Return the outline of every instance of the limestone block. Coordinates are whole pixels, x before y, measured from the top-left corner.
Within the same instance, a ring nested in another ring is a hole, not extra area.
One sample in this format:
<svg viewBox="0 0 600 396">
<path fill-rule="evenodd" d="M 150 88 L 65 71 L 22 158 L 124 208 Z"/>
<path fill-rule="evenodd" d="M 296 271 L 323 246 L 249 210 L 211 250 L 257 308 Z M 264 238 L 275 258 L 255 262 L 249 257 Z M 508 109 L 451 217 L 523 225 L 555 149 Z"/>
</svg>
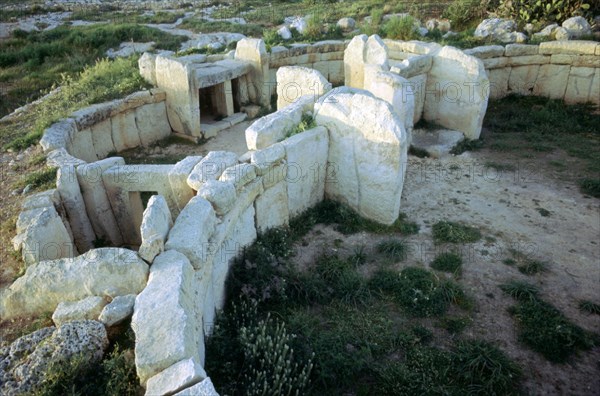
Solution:
<svg viewBox="0 0 600 396">
<path fill-rule="evenodd" d="M 402 122 L 388 103 L 361 92 L 341 92 L 332 95 L 330 101 L 319 101 L 315 107 L 316 123 L 327 128 L 329 132 L 329 145 L 327 175 L 328 179 L 325 185 L 325 193 L 328 198 L 344 203 L 365 217 L 384 224 L 392 224 L 398 217 L 407 156 L 407 135 Z M 287 186 L 291 204 L 294 186 L 290 182 Z M 288 151 L 288 161 L 293 162 Z M 290 203 L 290 215 L 293 207 Z"/>
<path fill-rule="evenodd" d="M 222 174 L 219 179 L 220 181 L 232 183 L 235 186 L 236 190 L 240 190 L 244 186 L 256 178 L 256 169 L 255 165 L 246 163 L 241 163 L 228 168 Z"/>
<path fill-rule="evenodd" d="M 534 65 L 539 65 L 546 64 L 550 63 L 550 57 L 542 55 L 526 55 L 524 56 L 517 56 L 509 58 L 509 65 L 513 66 Z"/>
<path fill-rule="evenodd" d="M 481 46 L 469 49 L 464 50 L 464 53 L 481 59 L 494 58 L 503 56 L 505 51 L 505 47 L 498 45 L 490 45 L 488 46 Z"/>
<path fill-rule="evenodd" d="M 19 234 L 23 233 L 32 222 L 42 214 L 45 210 L 49 208 L 53 208 L 53 206 L 49 206 L 47 207 L 43 207 L 24 210 L 20 212 L 16 222 L 16 233 Z"/>
<path fill-rule="evenodd" d="M 140 141 L 143 146 L 148 146 L 156 142 L 166 138 L 171 134 L 171 128 L 168 122 L 166 107 L 164 102 L 146 104 L 135 109 L 135 116 L 137 127 L 138 128 Z"/>
<path fill-rule="evenodd" d="M 580 55 L 582 56 L 576 56 L 571 65 L 577 67 L 585 67 L 600 68 L 600 56 L 584 55 Z"/>
<path fill-rule="evenodd" d="M 145 81 L 154 86 L 158 85 L 157 84 L 156 73 L 156 55 L 146 52 L 145 51 L 138 61 L 138 65 L 141 76 L 143 77 Z"/>
<path fill-rule="evenodd" d="M 588 101 L 592 85 L 592 81 L 594 76 L 595 70 L 594 68 L 578 67 L 571 67 L 568 79 L 566 90 L 564 97 L 565 102 L 570 103 L 584 103 Z"/>
<path fill-rule="evenodd" d="M 54 311 L 60 302 L 75 301 L 91 296 L 103 296 L 114 297 L 122 295 L 137 294 L 145 287 L 148 273 L 148 265 L 139 258 L 135 252 L 126 249 L 116 248 L 102 248 L 88 251 L 84 254 L 75 258 L 68 258 L 50 261 L 43 261 L 28 267 L 24 275 L 16 280 L 3 294 L 0 315 L 6 319 L 22 315 L 32 315 Z"/>
<path fill-rule="evenodd" d="M 256 227 L 259 233 L 262 233 L 272 228 L 283 226 L 289 224 L 289 211 L 288 206 L 287 183 L 282 181 L 265 190 L 255 201 L 256 221 Z"/>
<path fill-rule="evenodd" d="M 344 52 L 344 64 L 345 86 L 363 89 L 364 73 L 364 59 L 367 46 L 368 36 L 363 34 L 354 37 L 350 42 Z"/>
<path fill-rule="evenodd" d="M 594 55 L 599 45 L 597 42 L 593 41 L 575 40 L 577 41 L 552 41 L 542 42 L 539 46 L 539 54 L 582 54 Z"/>
<path fill-rule="evenodd" d="M 452 47 L 446 46 L 436 53 L 433 59 L 432 67 L 428 75 L 424 111 L 424 119 L 450 129 L 463 132 L 466 138 L 473 139 L 479 138 L 488 100 L 487 89 L 489 82 L 483 64 L 480 60 Z"/>
<path fill-rule="evenodd" d="M 540 66 L 540 70 L 533 89 L 533 94 L 535 95 L 542 96 L 554 99 L 561 99 L 564 97 L 568 81 L 570 66 L 566 65 L 557 65 L 549 64 Z"/>
<path fill-rule="evenodd" d="M 226 169 L 238 163 L 238 157 L 234 152 L 220 151 L 210 151 L 203 159 L 197 163 L 189 173 L 186 180 L 188 187 L 197 191 L 201 188 L 202 184 L 209 180 L 217 180 Z"/>
<path fill-rule="evenodd" d="M 285 149 L 281 143 L 277 143 L 273 145 L 262 150 L 257 151 L 253 151 L 251 155 L 251 161 L 255 166 L 257 175 L 261 176 L 265 174 L 270 169 L 274 166 L 278 164 L 281 160 L 285 158 Z"/>
<path fill-rule="evenodd" d="M 75 243 L 79 252 L 84 252 L 93 248 L 96 237 L 86 210 L 85 204 L 78 180 L 75 166 L 71 165 L 67 165 L 59 168 L 57 175 L 57 189 L 59 193 L 64 207 L 68 216 Z"/>
<path fill-rule="evenodd" d="M 268 80 L 269 58 L 264 41 L 260 39 L 248 38 L 244 38 L 238 42 L 234 59 L 248 62 L 251 66 L 251 72 L 247 74 L 248 84 L 248 93 L 251 102 L 268 107 L 270 106 L 270 96 L 267 94 L 268 90 L 265 84 Z"/>
<path fill-rule="evenodd" d="M 72 113 L 70 117 L 75 120 L 78 130 L 87 129 L 103 120 L 110 118 L 112 112 L 115 106 L 118 106 L 121 100 L 113 101 L 95 104 L 82 108 Z"/>
<path fill-rule="evenodd" d="M 89 164 L 81 165 L 77 167 L 77 176 L 85 204 L 86 210 L 94 231 L 97 238 L 109 241 L 112 245 L 119 246 L 123 244 L 123 240 L 111 207 L 102 178 L 102 173 L 111 167 L 125 164 L 123 158 L 117 157 L 112 157 Z"/>
<path fill-rule="evenodd" d="M 166 201 L 162 195 L 152 195 L 149 200 L 146 208 L 143 213 L 143 217 L 140 229 L 142 243 L 138 253 L 141 258 L 150 263 L 152 263 L 155 257 L 164 251 L 164 245 L 169 231 L 173 224 L 171 214 Z"/>
<path fill-rule="evenodd" d="M 37 208 L 52 207 L 50 206 L 58 207 L 61 203 L 61 199 L 59 191 L 56 189 L 53 189 L 38 193 L 33 194 L 25 198 L 21 205 L 21 210 L 28 210 Z"/>
<path fill-rule="evenodd" d="M 60 326 L 66 322 L 78 320 L 96 320 L 107 303 L 103 297 L 95 296 L 91 296 L 75 302 L 63 302 L 59 303 L 52 316 L 52 319 L 56 326 Z"/>
<path fill-rule="evenodd" d="M 310 94 L 297 100 L 283 109 L 268 115 L 257 120 L 245 130 L 245 134 L 247 146 L 249 150 L 257 150 L 265 148 L 284 139 L 287 133 L 294 129 L 300 123 L 302 114 L 312 109 L 314 99 Z"/>
<path fill-rule="evenodd" d="M 106 327 L 111 327 L 120 323 L 130 317 L 133 313 L 136 296 L 135 294 L 130 294 L 128 295 L 115 297 L 111 302 L 104 307 L 98 317 L 98 321 L 102 322 Z"/>
<path fill-rule="evenodd" d="M 200 357 L 204 352 L 197 349 L 197 339 L 203 335 L 196 333 L 195 314 L 192 295 L 192 286 L 194 271 L 188 259 L 182 254 L 176 251 L 167 251 L 158 256 L 150 269 L 148 284 L 136 298 L 131 325 L 136 335 L 135 356 L 136 370 L 141 383 L 144 384 L 152 377 L 176 363 L 189 358 L 202 363 Z"/>
<path fill-rule="evenodd" d="M 571 65 L 575 60 L 578 56 L 579 55 L 559 54 L 555 54 L 550 56 L 551 62 L 553 64 L 566 64 Z"/>
<path fill-rule="evenodd" d="M 413 95 L 414 105 L 414 110 L 413 123 L 415 124 L 420 121 L 422 117 L 424 108 L 425 98 L 425 92 L 427 80 L 427 76 L 425 74 L 421 74 L 408 79 L 408 84 L 406 88 L 406 92 L 408 95 L 412 91 Z"/>
<path fill-rule="evenodd" d="M 508 84 L 508 92 L 524 95 L 531 95 L 539 74 L 540 66 L 538 65 L 533 65 L 529 66 L 520 66 L 511 68 Z"/>
<path fill-rule="evenodd" d="M 199 188 L 197 195 L 205 199 L 211 203 L 217 215 L 221 216 L 229 211 L 233 206 L 237 197 L 236 188 L 232 181 L 226 181 L 208 180 Z"/>
<path fill-rule="evenodd" d="M 290 217 L 298 215 L 307 209 L 322 201 L 324 196 L 326 179 L 330 174 L 327 169 L 329 138 L 326 128 L 318 127 L 291 137 L 282 142 L 286 150 L 287 166 L 287 176 L 288 206 Z M 335 168 L 338 164 L 332 162 L 331 169 Z"/>
<path fill-rule="evenodd" d="M 176 363 L 159 373 L 148 379 L 146 386 L 146 396 L 171 395 L 181 390 L 196 384 L 207 378 L 206 373 L 200 364 L 193 359 L 185 359 Z"/>
<path fill-rule="evenodd" d="M 141 142 L 137 126 L 136 124 L 135 111 L 129 110 L 128 112 L 122 113 L 111 118 L 112 132 L 112 137 L 113 143 L 117 152 L 141 146 Z"/>
<path fill-rule="evenodd" d="M 109 118 L 91 126 L 90 130 L 91 130 L 93 145 L 94 150 L 98 159 L 102 159 L 106 158 L 109 154 L 117 151 L 113 143 L 112 138 L 112 127 L 110 118 Z"/>
<path fill-rule="evenodd" d="M 87 163 L 80 159 L 76 158 L 69 154 L 65 148 L 60 148 L 52 151 L 48 154 L 46 158 L 46 162 L 47 166 L 59 168 L 63 166 L 74 165 L 72 166 L 77 166 Z"/>
<path fill-rule="evenodd" d="M 272 167 L 262 175 L 262 180 L 263 188 L 267 189 L 273 186 L 279 182 L 287 178 L 287 169 L 288 171 L 287 161 L 283 161 L 280 163 Z"/>
<path fill-rule="evenodd" d="M 46 207 L 34 218 L 31 221 L 23 233 L 22 242 L 22 256 L 25 263 L 29 265 L 46 260 L 52 260 L 76 256 L 77 250 L 71 237 L 61 218 L 54 207 Z"/>
<path fill-rule="evenodd" d="M 69 149 L 70 153 L 75 157 L 83 160 L 87 162 L 92 162 L 98 160 L 94 147 L 93 143 L 93 139 L 91 129 L 87 128 L 78 131 L 73 134 L 71 142 Z"/>
<path fill-rule="evenodd" d="M 497 58 L 493 58 L 483 59 L 483 64 L 485 69 L 495 69 L 508 67 L 510 58 L 506 57 L 499 57 Z"/>
<path fill-rule="evenodd" d="M 77 127 L 75 121 L 70 118 L 62 119 L 54 123 L 44 131 L 42 138 L 40 139 L 40 143 L 45 153 L 62 148 L 69 149 L 73 137 L 77 131 Z"/>
<path fill-rule="evenodd" d="M 178 216 L 173 227 L 169 233 L 167 242 L 165 246 L 166 250 L 176 250 L 182 253 L 188 258 L 195 269 L 200 269 L 206 262 L 208 242 L 215 230 L 216 216 L 211 204 L 203 198 L 197 196 L 192 198 Z"/>
<path fill-rule="evenodd" d="M 400 75 L 405 78 L 409 78 L 418 75 L 427 73 L 431 69 L 432 61 L 432 57 L 429 55 L 421 55 L 417 56 L 413 56 L 399 63 L 393 64 L 391 71 Z"/>
<path fill-rule="evenodd" d="M 210 378 L 206 378 L 197 384 L 189 388 L 182 390 L 173 396 L 219 396 L 212 383 Z"/>
<path fill-rule="evenodd" d="M 367 39 L 366 48 L 364 59 L 365 63 L 370 64 L 374 64 L 380 66 L 385 70 L 389 70 L 389 65 L 388 58 L 387 47 L 381 38 L 377 35 L 372 35 Z"/>
<path fill-rule="evenodd" d="M 405 52 L 423 55 L 433 53 L 438 51 L 442 47 L 436 43 L 427 43 L 420 41 L 402 41 L 387 39 L 384 40 L 384 42 L 387 46 L 389 50 L 400 52 Z"/>
<path fill-rule="evenodd" d="M 518 56 L 533 55 L 537 55 L 538 53 L 539 45 L 512 44 L 508 44 L 505 48 L 505 56 L 510 57 Z"/>
<path fill-rule="evenodd" d="M 187 180 L 194 167 L 202 160 L 202 156 L 188 156 L 176 164 L 171 170 L 168 177 L 172 192 L 177 205 L 177 209 L 171 208 L 173 216 L 176 217 L 181 210 L 186 206 L 189 201 L 194 195 L 194 190 L 188 185 Z"/>
<path fill-rule="evenodd" d="M 588 100 L 593 103 L 598 104 L 600 104 L 600 69 L 596 67 L 595 71 L 590 90 L 589 98 Z"/>
<path fill-rule="evenodd" d="M 500 69 L 493 69 L 488 71 L 488 77 L 490 86 L 489 93 L 489 97 L 492 99 L 496 99 L 501 98 L 506 96 L 508 92 L 508 85 L 509 79 L 511 72 L 511 68 L 504 68 Z"/>
<path fill-rule="evenodd" d="M 276 73 L 277 89 L 277 109 L 280 110 L 288 106 L 300 98 L 307 95 L 313 97 L 313 104 L 321 96 L 331 89 L 331 85 L 323 75 L 317 70 L 296 66 L 280 67 Z"/>
</svg>

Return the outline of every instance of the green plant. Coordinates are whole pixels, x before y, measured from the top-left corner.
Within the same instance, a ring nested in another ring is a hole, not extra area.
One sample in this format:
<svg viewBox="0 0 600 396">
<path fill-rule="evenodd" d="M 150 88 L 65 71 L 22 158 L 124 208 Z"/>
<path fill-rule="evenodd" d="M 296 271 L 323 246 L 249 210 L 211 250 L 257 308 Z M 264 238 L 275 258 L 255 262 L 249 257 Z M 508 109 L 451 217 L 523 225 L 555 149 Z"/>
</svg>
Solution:
<svg viewBox="0 0 600 396">
<path fill-rule="evenodd" d="M 482 140 L 463 139 L 455 146 L 451 149 L 450 153 L 455 155 L 459 155 L 466 151 L 474 151 L 478 150 L 484 146 Z"/>
<path fill-rule="evenodd" d="M 522 265 L 518 266 L 518 270 L 522 273 L 526 275 L 531 275 L 542 272 L 546 272 L 548 267 L 546 263 L 540 261 L 534 260 L 528 260 Z"/>
<path fill-rule="evenodd" d="M 459 271 L 462 265 L 462 258 L 459 254 L 452 252 L 448 252 L 437 255 L 431 264 L 431 268 L 441 271 L 455 273 Z"/>
<path fill-rule="evenodd" d="M 443 17 L 451 20 L 452 24 L 453 30 L 462 30 L 469 25 L 469 23 L 476 19 L 479 19 L 484 16 L 485 6 L 485 2 L 481 2 L 476 0 L 454 0 L 449 6 L 445 8 L 442 14 Z"/>
<path fill-rule="evenodd" d="M 47 167 L 39 171 L 32 172 L 21 179 L 15 186 L 22 188 L 30 184 L 33 189 L 42 189 L 46 187 L 52 187 L 55 185 L 57 172 L 57 168 Z"/>
<path fill-rule="evenodd" d="M 305 113 L 306 114 L 302 114 L 301 120 L 299 124 L 293 129 L 289 131 L 286 135 L 286 138 L 290 137 L 297 134 L 301 133 L 316 127 L 317 126 L 313 116 L 311 114 Z"/>
<path fill-rule="evenodd" d="M 592 314 L 600 315 L 600 304 L 595 303 L 591 301 L 585 300 L 581 300 L 578 305 L 580 310 L 585 313 Z"/>
<path fill-rule="evenodd" d="M 471 319 L 467 317 L 446 317 L 441 320 L 441 327 L 442 327 L 452 334 L 456 334 L 460 333 L 471 323 Z"/>
<path fill-rule="evenodd" d="M 587 178 L 589 179 L 583 179 L 579 181 L 579 186 L 582 193 L 585 194 L 598 198 L 600 198 L 600 179 L 591 179 Z"/>
<path fill-rule="evenodd" d="M 395 260 L 402 261 L 406 260 L 410 251 L 410 247 L 405 241 L 401 240 L 388 239 L 379 243 L 377 246 L 377 252 L 385 254 L 389 258 Z"/>
<path fill-rule="evenodd" d="M 539 292 L 538 287 L 527 282 L 514 280 L 507 283 L 499 285 L 499 288 L 504 292 L 510 296 L 520 301 L 534 300 L 538 298 Z"/>
<path fill-rule="evenodd" d="M 320 39 L 322 35 L 323 31 L 323 21 L 321 16 L 319 13 L 315 13 L 310 15 L 307 20 L 307 24 L 305 30 L 302 34 L 306 39 L 314 41 Z"/>
<path fill-rule="evenodd" d="M 590 3 L 585 0 L 549 0 L 545 1 L 537 0 L 501 0 L 497 10 L 498 14 L 505 17 L 517 20 L 522 25 L 528 23 L 544 24 L 545 23 L 555 22 L 560 23 L 574 15 L 588 15 L 591 9 Z"/>
<path fill-rule="evenodd" d="M 391 39 L 403 40 L 408 41 L 417 38 L 416 27 L 416 20 L 411 16 L 406 16 L 402 17 L 392 17 L 383 25 L 382 30 L 384 36 Z"/>
<path fill-rule="evenodd" d="M 436 243 L 470 243 L 478 241 L 481 237 L 481 233 L 478 229 L 459 223 L 447 221 L 440 221 L 432 226 L 433 238 Z"/>
</svg>

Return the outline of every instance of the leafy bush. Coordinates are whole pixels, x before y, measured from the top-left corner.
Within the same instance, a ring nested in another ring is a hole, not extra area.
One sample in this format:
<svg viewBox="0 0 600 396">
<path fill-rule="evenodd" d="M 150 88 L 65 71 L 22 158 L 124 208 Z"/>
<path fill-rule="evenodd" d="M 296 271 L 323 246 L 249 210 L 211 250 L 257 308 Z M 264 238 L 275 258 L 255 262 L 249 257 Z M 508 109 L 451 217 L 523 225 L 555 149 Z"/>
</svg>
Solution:
<svg viewBox="0 0 600 396">
<path fill-rule="evenodd" d="M 391 39 L 404 40 L 406 41 L 418 38 L 417 37 L 416 30 L 416 20 L 411 16 L 407 16 L 403 17 L 392 17 L 383 25 L 382 30 L 384 36 Z"/>
<path fill-rule="evenodd" d="M 313 116 L 311 114 L 305 113 L 306 114 L 302 114 L 301 120 L 299 124 L 293 129 L 289 131 L 286 135 L 286 138 L 306 131 L 314 128 L 317 126 Z"/>
<path fill-rule="evenodd" d="M 528 23 L 540 24 L 553 22 L 560 23 L 569 18 L 576 15 L 581 15 L 585 16 L 592 15 L 598 11 L 599 6 L 596 5 L 593 11 L 588 0 L 549 0 L 545 1 L 537 0 L 501 0 L 497 11 L 500 16 L 517 20 L 522 25 Z"/>
<path fill-rule="evenodd" d="M 487 1 L 469 0 L 455 0 L 447 7 L 446 7 L 442 14 L 443 17 L 449 19 L 452 23 L 453 30 L 462 30 L 469 25 L 470 22 L 480 19 L 485 16 L 486 5 Z"/>
<path fill-rule="evenodd" d="M 481 233 L 478 229 L 459 223 L 447 221 L 438 221 L 432 228 L 434 241 L 437 243 L 470 243 L 478 241 L 481 237 Z"/>
</svg>

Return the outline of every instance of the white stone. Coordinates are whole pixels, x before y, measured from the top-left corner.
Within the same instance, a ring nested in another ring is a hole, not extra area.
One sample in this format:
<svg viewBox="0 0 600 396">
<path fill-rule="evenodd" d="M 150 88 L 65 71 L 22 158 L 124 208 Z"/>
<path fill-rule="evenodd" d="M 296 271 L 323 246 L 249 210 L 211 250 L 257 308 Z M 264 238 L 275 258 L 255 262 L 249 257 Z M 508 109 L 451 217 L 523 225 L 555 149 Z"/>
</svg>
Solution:
<svg viewBox="0 0 600 396">
<path fill-rule="evenodd" d="M 290 28 L 295 29 L 298 33 L 303 34 L 306 30 L 307 26 L 307 22 L 305 18 L 303 17 L 297 17 L 292 20 L 292 21 L 290 25 Z"/>
<path fill-rule="evenodd" d="M 72 166 L 77 166 L 87 163 L 80 159 L 76 158 L 69 154 L 65 148 L 61 148 L 52 151 L 47 155 L 46 162 L 47 166 L 59 168 L 63 166 L 74 165 Z"/>
<path fill-rule="evenodd" d="M 219 396 L 212 383 L 210 379 L 211 378 L 207 378 L 195 385 L 180 392 L 175 394 L 174 396 Z"/>
<path fill-rule="evenodd" d="M 22 210 L 29 210 L 38 208 L 53 207 L 57 207 L 61 205 L 61 198 L 59 193 L 57 189 L 52 189 L 46 191 L 30 195 L 22 202 L 21 207 Z"/>
<path fill-rule="evenodd" d="M 287 183 L 282 181 L 265 190 L 255 201 L 256 221 L 256 227 L 259 233 L 263 233 L 267 230 L 289 224 L 289 211 L 288 204 Z"/>
<path fill-rule="evenodd" d="M 247 128 L 245 132 L 246 142 L 248 150 L 259 150 L 270 146 L 284 139 L 288 133 L 294 129 L 300 122 L 303 114 L 311 110 L 314 102 L 313 96 L 307 95 L 308 96 L 302 97 L 283 109 L 268 115 L 257 120 Z"/>
<path fill-rule="evenodd" d="M 388 50 L 386 45 L 381 38 L 377 35 L 373 35 L 368 38 L 366 45 L 365 56 L 364 61 L 368 64 L 374 64 L 380 66 L 386 70 L 389 70 L 388 54 Z"/>
<path fill-rule="evenodd" d="M 487 46 L 481 46 L 469 49 L 463 51 L 465 54 L 474 56 L 480 59 L 484 59 L 491 58 L 500 57 L 504 55 L 505 49 L 503 46 L 497 45 L 491 45 Z"/>
<path fill-rule="evenodd" d="M 336 24 L 342 31 L 347 32 L 354 30 L 356 23 L 355 19 L 354 19 L 350 17 L 346 17 L 339 19 Z"/>
<path fill-rule="evenodd" d="M 143 77 L 145 81 L 154 86 L 158 85 L 157 84 L 156 75 L 156 55 L 151 53 L 145 52 L 138 61 L 138 65 L 141 76 Z"/>
<path fill-rule="evenodd" d="M 256 168 L 253 164 L 244 163 L 238 164 L 228 168 L 222 174 L 219 179 L 220 181 L 232 183 L 235 186 L 236 190 L 240 190 L 244 186 L 256 178 Z"/>
<path fill-rule="evenodd" d="M 278 35 L 284 40 L 289 40 L 292 38 L 292 34 L 290 30 L 287 26 L 283 26 L 277 30 Z"/>
<path fill-rule="evenodd" d="M 117 248 L 102 248 L 89 251 L 79 257 L 40 262 L 28 267 L 24 275 L 16 280 L 2 295 L 2 305 L 0 315 L 6 319 L 21 315 L 30 315 L 53 311 L 61 301 L 77 301 L 89 296 L 106 296 L 111 297 L 130 294 L 137 294 L 145 287 L 148 273 L 148 265 L 139 258 L 135 252 L 129 250 Z"/>
<path fill-rule="evenodd" d="M 236 188 L 232 181 L 226 181 L 208 180 L 199 188 L 197 195 L 202 197 L 211 203 L 217 215 L 221 216 L 229 211 L 233 206 L 237 197 Z"/>
<path fill-rule="evenodd" d="M 72 138 L 77 131 L 77 127 L 75 121 L 69 118 L 57 121 L 44 131 L 43 135 L 40 141 L 40 145 L 42 146 L 44 152 L 47 153 L 54 150 L 62 148 L 68 148 L 72 139 Z"/>
<path fill-rule="evenodd" d="M 505 48 L 505 56 L 511 57 L 516 56 L 537 55 L 538 53 L 538 45 L 511 44 L 507 44 Z"/>
<path fill-rule="evenodd" d="M 426 95 L 424 107 L 424 119 L 452 130 L 460 131 L 469 139 L 475 139 L 479 138 L 488 100 L 488 92 L 489 82 L 482 61 L 472 56 L 467 55 L 455 48 L 447 46 L 441 49 L 433 58 L 432 67 L 427 77 Z"/>
<path fill-rule="evenodd" d="M 86 128 L 77 131 L 72 137 L 70 144 L 69 151 L 72 155 L 83 160 L 87 162 L 92 162 L 98 160 L 94 147 L 93 143 L 93 139 L 91 129 Z"/>
<path fill-rule="evenodd" d="M 569 32 L 566 28 L 562 27 L 557 27 L 553 32 L 555 39 L 559 41 L 567 40 L 571 40 L 571 36 Z"/>
<path fill-rule="evenodd" d="M 562 27 L 568 31 L 570 38 L 575 39 L 585 35 L 591 35 L 592 31 L 590 24 L 588 23 L 586 19 L 580 16 L 575 16 L 565 20 L 562 24 Z"/>
<path fill-rule="evenodd" d="M 93 147 L 97 157 L 100 159 L 106 158 L 109 154 L 117 151 L 113 143 L 112 138 L 112 126 L 110 117 L 91 126 L 90 129 L 92 136 Z"/>
<path fill-rule="evenodd" d="M 262 150 L 256 151 L 251 152 L 250 160 L 256 167 L 256 173 L 261 176 L 265 174 L 270 169 L 274 166 L 278 164 L 281 160 L 285 158 L 285 149 L 281 143 L 277 143 L 273 145 Z"/>
<path fill-rule="evenodd" d="M 344 203 L 365 217 L 384 224 L 391 224 L 398 218 L 407 157 L 407 135 L 402 122 L 388 103 L 361 91 L 349 92 L 340 91 L 331 95 L 331 100 L 319 102 L 315 107 L 317 124 L 326 127 L 329 132 L 329 150 L 325 193 L 328 198 Z M 288 184 L 288 195 L 292 196 L 291 188 L 292 184 Z"/>
<path fill-rule="evenodd" d="M 507 34 L 516 31 L 517 25 L 515 21 L 507 19 L 492 18 L 490 19 L 484 19 L 477 27 L 474 33 L 474 37 L 480 37 L 485 38 L 491 36 L 492 38 L 500 40 Z"/>
<path fill-rule="evenodd" d="M 143 259 L 151 264 L 155 257 L 164 251 L 164 245 L 169 231 L 173 224 L 170 211 L 166 201 L 162 195 L 152 195 L 149 200 L 146 208 L 143 213 L 143 217 L 141 225 L 140 232 L 142 243 L 137 254 Z"/>
<path fill-rule="evenodd" d="M 422 149 L 428 152 L 431 157 L 436 158 L 441 158 L 450 154 L 451 149 L 464 139 L 462 132 L 447 130 L 437 130 L 433 131 L 423 130 L 414 130 L 412 138 L 412 146 Z"/>
<path fill-rule="evenodd" d="M 95 296 L 91 296 L 75 302 L 63 302 L 59 303 L 52 316 L 52 319 L 56 326 L 61 326 L 63 323 L 76 320 L 96 320 L 107 303 L 103 297 Z"/>
<path fill-rule="evenodd" d="M 347 46 L 344 52 L 344 64 L 345 86 L 362 89 L 364 84 L 364 62 L 366 51 L 368 36 L 363 34 L 354 37 Z"/>
<path fill-rule="evenodd" d="M 313 97 L 313 103 L 322 95 L 331 90 L 331 85 L 327 80 L 320 72 L 316 70 L 298 66 L 285 66 L 279 68 L 276 73 L 277 87 L 277 110 L 280 110 L 290 105 L 302 97 L 306 95 Z"/>
<path fill-rule="evenodd" d="M 133 316 L 131 325 L 136 335 L 135 356 L 136 370 L 141 383 L 145 384 L 148 379 L 180 361 L 189 358 L 202 362 L 204 352 L 197 349 L 198 335 L 196 331 L 196 321 L 192 295 L 192 284 L 194 272 L 189 260 L 181 253 L 172 250 L 163 253 L 156 258 L 150 270 L 150 274 L 147 286 L 136 298 Z"/>
<path fill-rule="evenodd" d="M 188 185 L 187 180 L 194 167 L 204 158 L 200 156 L 188 156 L 176 164 L 171 170 L 169 174 L 169 183 L 175 199 L 177 203 L 177 211 L 173 211 L 173 208 L 171 208 L 173 216 L 177 216 L 179 212 L 183 209 L 194 195 L 194 190 Z"/>
<path fill-rule="evenodd" d="M 135 109 L 135 119 L 139 134 L 140 141 L 143 146 L 148 146 L 154 143 L 170 136 L 171 132 L 171 128 L 168 122 L 166 107 L 165 102 L 146 104 Z"/>
<path fill-rule="evenodd" d="M 248 95 L 250 102 L 270 108 L 270 88 L 266 83 L 269 79 L 269 58 L 264 41 L 262 39 L 244 38 L 238 42 L 235 55 L 235 59 L 247 62 L 251 65 L 251 70 L 246 76 L 248 83 L 247 85 Z"/>
<path fill-rule="evenodd" d="M 69 221 L 76 245 L 79 252 L 85 252 L 93 247 L 96 238 L 91 223 L 87 214 L 85 205 L 77 177 L 76 169 L 72 164 L 59 168 L 57 175 L 57 189 L 60 194 L 63 205 L 69 218 Z"/>
<path fill-rule="evenodd" d="M 489 70 L 487 70 L 490 87 L 490 99 L 495 99 L 502 98 L 507 95 L 508 89 L 508 85 L 509 77 L 511 73 L 511 69 L 510 67 L 504 68 Z"/>
<path fill-rule="evenodd" d="M 125 57 L 129 57 L 137 53 L 141 53 L 153 50 L 156 44 L 155 42 L 140 43 L 130 42 L 124 42 L 120 44 L 120 45 L 118 50 L 111 49 L 107 50 L 106 55 L 110 58 Z"/>
<path fill-rule="evenodd" d="M 216 216 L 211 204 L 203 198 L 197 196 L 192 198 L 176 219 L 174 226 L 169 233 L 167 242 L 165 246 L 166 250 L 176 250 L 182 253 L 188 258 L 195 269 L 200 269 L 206 261 L 208 242 L 214 231 L 216 222 Z"/>
<path fill-rule="evenodd" d="M 98 317 L 98 321 L 102 322 L 106 327 L 111 327 L 124 321 L 132 315 L 133 313 L 136 296 L 135 294 L 130 294 L 128 295 L 115 297 L 112 301 L 103 308 L 102 311 Z"/>
<path fill-rule="evenodd" d="M 124 113 L 122 113 L 111 118 L 112 132 L 112 137 L 113 143 L 117 152 L 141 146 L 141 141 L 136 123 L 135 112 L 131 110 Z"/>
<path fill-rule="evenodd" d="M 186 359 L 176 363 L 159 373 L 148 379 L 146 386 L 146 396 L 170 395 L 196 384 L 207 378 L 206 373 L 200 364 L 193 359 Z"/>
<path fill-rule="evenodd" d="M 192 168 L 187 177 L 187 185 L 192 189 L 198 191 L 205 182 L 209 180 L 217 180 L 226 169 L 238 163 L 238 157 L 234 152 L 220 151 L 211 151 L 200 161 Z"/>
<path fill-rule="evenodd" d="M 508 92 L 524 95 L 531 95 L 533 91 L 540 67 L 539 65 L 531 65 L 525 66 L 512 67 L 508 81 Z"/>
<path fill-rule="evenodd" d="M 564 97 L 567 86 L 569 75 L 570 65 L 556 65 L 548 64 L 546 65 L 540 65 L 539 72 L 533 90 L 533 94 L 554 99 L 561 99 Z"/>
<path fill-rule="evenodd" d="M 327 167 L 329 138 L 326 128 L 318 127 L 290 137 L 282 142 L 286 150 L 287 166 L 287 172 L 286 176 L 288 197 L 288 208 L 290 217 L 296 216 L 313 206 L 322 201 L 324 196 L 327 173 Z"/>
<path fill-rule="evenodd" d="M 102 173 L 111 167 L 125 164 L 123 158 L 117 157 L 112 157 L 89 164 L 81 165 L 77 167 L 77 178 L 80 185 L 88 216 L 93 228 L 95 234 L 97 238 L 107 241 L 116 246 L 122 245 L 123 240 L 111 207 L 102 178 Z"/>
</svg>

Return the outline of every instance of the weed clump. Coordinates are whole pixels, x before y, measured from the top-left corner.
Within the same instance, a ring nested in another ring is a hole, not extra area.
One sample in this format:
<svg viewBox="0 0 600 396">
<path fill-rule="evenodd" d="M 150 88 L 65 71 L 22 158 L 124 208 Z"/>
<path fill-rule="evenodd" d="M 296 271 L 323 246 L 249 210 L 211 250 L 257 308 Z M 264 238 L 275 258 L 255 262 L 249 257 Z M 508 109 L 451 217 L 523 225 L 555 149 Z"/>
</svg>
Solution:
<svg viewBox="0 0 600 396">
<path fill-rule="evenodd" d="M 581 300 L 578 305 L 580 310 L 585 313 L 589 314 L 593 314 L 600 315 L 600 304 L 595 303 L 591 301 L 585 300 Z"/>
<path fill-rule="evenodd" d="M 404 241 L 400 240 L 393 240 L 391 239 L 380 242 L 377 246 L 378 252 L 382 253 L 393 260 L 402 261 L 406 260 L 410 251 L 409 246 Z"/>
<path fill-rule="evenodd" d="M 447 252 L 439 255 L 435 258 L 431 264 L 431 268 L 436 270 L 448 272 L 455 273 L 459 271 L 462 265 L 462 258 L 459 254 L 451 252 Z"/>
<path fill-rule="evenodd" d="M 481 233 L 478 229 L 459 223 L 447 221 L 438 221 L 432 228 L 434 241 L 437 243 L 470 243 L 478 241 L 481 237 Z"/>
<path fill-rule="evenodd" d="M 596 198 L 600 198 L 600 179 L 581 179 L 583 180 L 579 181 L 579 186 L 582 193 L 589 195 Z"/>
</svg>

